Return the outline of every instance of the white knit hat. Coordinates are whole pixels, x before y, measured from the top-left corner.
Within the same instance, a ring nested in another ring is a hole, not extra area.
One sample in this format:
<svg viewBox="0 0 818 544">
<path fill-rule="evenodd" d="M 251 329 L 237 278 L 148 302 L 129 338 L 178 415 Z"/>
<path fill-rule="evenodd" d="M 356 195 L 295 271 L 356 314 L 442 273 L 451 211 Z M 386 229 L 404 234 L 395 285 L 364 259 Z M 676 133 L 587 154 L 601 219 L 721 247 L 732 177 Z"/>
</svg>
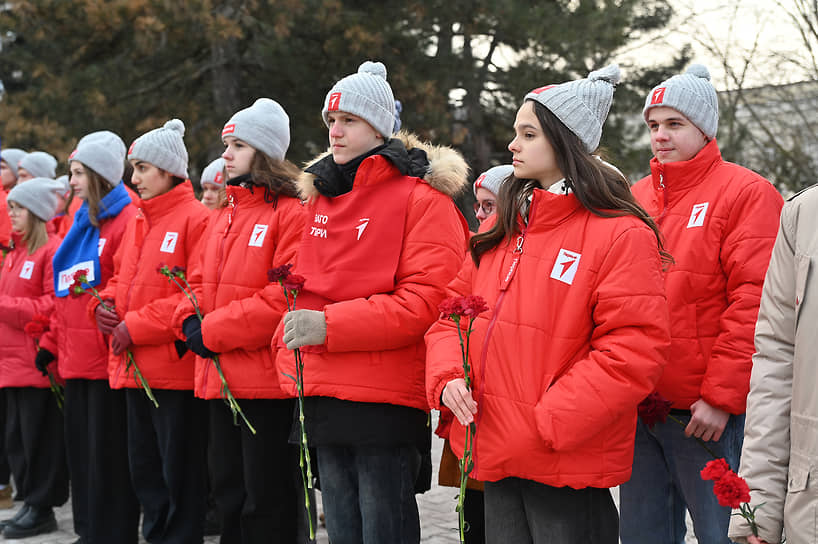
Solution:
<svg viewBox="0 0 818 544">
<path fill-rule="evenodd" d="M 555 85 L 549 85 L 533 90 L 524 99 L 537 101 L 548 109 L 568 128 L 579 137 L 589 154 L 597 149 L 602 133 L 602 127 L 607 117 L 612 101 L 615 85 L 620 81 L 620 72 L 617 64 L 612 64 L 599 70 L 590 72 L 587 79 L 582 79 Z"/>
<path fill-rule="evenodd" d="M 710 81 L 710 75 L 708 69 L 700 64 L 692 64 L 684 74 L 676 75 L 654 87 L 646 99 L 643 114 L 646 122 L 650 108 L 662 106 L 669 107 L 683 114 L 710 139 L 716 136 L 719 118 L 717 93 Z"/>
<path fill-rule="evenodd" d="M 245 142 L 275 160 L 284 160 L 290 141 L 290 135 L 289 118 L 282 106 L 270 98 L 258 98 L 253 105 L 234 114 L 225 125 L 222 131 L 222 140 L 229 135 Z"/>
<path fill-rule="evenodd" d="M 78 161 L 98 174 L 112 186 L 118 185 L 122 179 L 126 154 L 126 146 L 120 137 L 111 131 L 97 131 L 84 136 L 78 143 L 76 148 L 69 157 L 68 162 Z"/>
<path fill-rule="evenodd" d="M 19 161 L 28 153 L 23 150 L 15 148 L 6 148 L 1 150 L 0 151 L 0 159 L 6 162 L 14 173 L 15 177 L 17 177 Z"/>
<path fill-rule="evenodd" d="M 62 183 L 51 178 L 37 177 L 23 183 L 18 184 L 8 193 L 7 200 L 15 202 L 27 209 L 43 221 L 48 221 L 53 218 L 57 211 L 58 203 L 58 194 L 62 194 L 64 188 Z"/>
<path fill-rule="evenodd" d="M 326 96 L 322 112 L 324 122 L 329 127 L 328 116 L 329 112 L 341 111 L 361 117 L 386 139 L 390 138 L 395 128 L 396 122 L 396 106 L 392 90 L 387 80 L 387 71 L 385 65 L 380 62 L 365 61 L 359 68 L 357 73 L 347 76 L 336 83 Z"/>
<path fill-rule="evenodd" d="M 200 185 L 207 183 L 221 187 L 223 187 L 225 182 L 223 170 L 224 170 L 224 158 L 218 158 L 210 163 L 204 170 L 200 179 Z"/>
<path fill-rule="evenodd" d="M 54 156 L 42 151 L 34 151 L 27 154 L 20 159 L 18 164 L 18 168 L 22 168 L 29 172 L 34 177 L 41 177 L 54 179 L 56 175 L 56 169 L 58 162 Z"/>
<path fill-rule="evenodd" d="M 71 192 L 70 180 L 68 175 L 62 175 L 58 177 L 57 176 L 56 181 L 62 184 L 63 188 L 62 193 L 63 198 L 67 199 Z"/>
<path fill-rule="evenodd" d="M 180 119 L 172 119 L 159 128 L 149 131 L 135 140 L 128 151 L 128 160 L 136 160 L 146 162 L 177 177 L 187 179 L 188 155 L 183 139 L 186 127 Z"/>
<path fill-rule="evenodd" d="M 501 184 L 512 174 L 514 169 L 512 165 L 499 165 L 489 169 L 480 175 L 475 181 L 473 185 L 473 191 L 476 198 L 477 196 L 477 188 L 483 188 L 495 195 L 498 195 Z"/>
</svg>

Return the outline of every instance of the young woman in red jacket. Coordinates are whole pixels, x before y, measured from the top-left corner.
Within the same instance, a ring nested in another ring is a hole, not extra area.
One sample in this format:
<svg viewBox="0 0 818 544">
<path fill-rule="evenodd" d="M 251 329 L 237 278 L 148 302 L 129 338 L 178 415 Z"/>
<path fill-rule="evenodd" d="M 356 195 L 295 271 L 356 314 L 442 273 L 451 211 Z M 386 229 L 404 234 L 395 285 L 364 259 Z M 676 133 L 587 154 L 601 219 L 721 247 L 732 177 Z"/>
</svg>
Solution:
<svg viewBox="0 0 818 544">
<path fill-rule="evenodd" d="M 430 405 L 450 407 L 457 419 L 449 433 L 454 453 L 463 456 L 466 425 L 476 423 L 472 477 L 485 482 L 486 542 L 617 543 L 617 513 L 608 489 L 629 479 L 638 404 L 652 390 L 661 373 L 669 340 L 667 309 L 662 284 L 661 246 L 654 223 L 632 198 L 626 178 L 591 154 L 596 150 L 620 71 L 613 65 L 590 74 L 587 79 L 542 87 L 527 94 L 514 122 L 515 137 L 508 146 L 513 155 L 514 176 L 500 189 L 499 210 L 470 241 L 471 252 L 457 278 L 448 286 L 450 295 L 480 295 L 490 308 L 475 320 L 471 339 L 472 389 L 466 389 L 456 325 L 443 317 L 427 331 L 427 394 Z"/>
<path fill-rule="evenodd" d="M 132 489 L 127 460 L 126 412 L 124 391 L 111 391 L 108 381 L 108 341 L 87 314 L 87 307 L 92 296 L 86 293 L 78 295 L 69 293 L 75 271 L 86 270 L 87 284 L 103 290 L 113 273 L 113 257 L 120 245 L 126 226 L 137 213 L 122 179 L 126 147 L 117 135 L 107 131 L 90 133 L 82 138 L 69 158 L 70 184 L 83 204 L 74 216 L 74 222 L 52 260 L 56 302 L 50 330 L 42 339 L 36 361 L 41 369 L 56 357 L 60 375 L 66 380 L 64 412 L 67 455 L 70 472 L 74 529 L 84 543 L 109 542 L 136 543 L 138 534 L 139 506 Z"/>
<path fill-rule="evenodd" d="M 127 410 L 128 455 L 132 483 L 143 510 L 142 532 L 147 543 L 201 542 L 203 534 L 206 435 L 204 404 L 192 395 L 195 354 L 176 347 L 177 338 L 170 324 L 176 307 L 184 296 L 178 287 L 156 270 L 162 266 L 187 268 L 190 261 L 198 256 L 198 246 L 210 213 L 196 199 L 187 176 L 188 155 L 183 139 L 185 128 L 181 120 L 174 119 L 136 139 L 129 149 L 128 159 L 133 167 L 131 181 L 140 197 L 137 216 L 126 228 L 121 248 L 114 257 L 114 275 L 100 294 L 115 310 L 109 311 L 94 298 L 90 307 L 100 330 L 111 338 L 108 373 L 111 389 L 125 389 Z M 158 403 L 155 407 L 128 366 L 127 351 L 131 354 Z"/>
<path fill-rule="evenodd" d="M 221 515 L 223 544 L 242 543 L 296 542 L 296 521 L 301 503 L 296 492 L 297 457 L 295 448 L 288 443 L 294 408 L 292 395 L 284 393 L 279 382 L 286 379 L 275 368 L 269 346 L 274 330 L 286 308 L 280 284 L 268 282 L 268 270 L 293 262 L 304 221 L 304 213 L 294 181 L 300 171 L 285 159 L 290 137 L 288 116 L 277 102 L 263 97 L 249 107 L 238 112 L 225 124 L 222 133 L 228 205 L 211 212 L 210 222 L 204 234 L 198 261 L 191 263 L 190 277 L 204 317 L 201 322 L 186 299 L 177 309 L 174 324 L 190 350 L 197 354 L 194 382 L 196 396 L 208 400 L 210 433 L 209 462 L 212 478 L 212 492 Z M 229 387 L 257 434 L 252 434 L 244 423 L 237 424 L 223 400 L 221 382 L 211 357 L 217 354 Z"/>
<path fill-rule="evenodd" d="M 63 189 L 59 183 L 47 178 L 35 178 L 13 188 L 9 194 L 8 204 L 13 236 L 13 248 L 6 258 L 0 282 L 0 350 L 0 386 L 6 395 L 5 420 L 5 444 L 18 495 L 25 503 L 12 519 L 3 523 L 3 536 L 8 539 L 28 537 L 56 530 L 58 526 L 51 507 L 62 505 L 68 498 L 68 470 L 66 465 L 62 413 L 50 390 L 46 371 L 43 376 L 33 365 L 37 349 L 35 341 L 26 331 L 26 326 L 37 314 L 50 315 L 54 308 L 51 260 L 61 240 L 57 235 L 47 233 L 46 225 L 57 209 L 58 195 Z"/>
</svg>

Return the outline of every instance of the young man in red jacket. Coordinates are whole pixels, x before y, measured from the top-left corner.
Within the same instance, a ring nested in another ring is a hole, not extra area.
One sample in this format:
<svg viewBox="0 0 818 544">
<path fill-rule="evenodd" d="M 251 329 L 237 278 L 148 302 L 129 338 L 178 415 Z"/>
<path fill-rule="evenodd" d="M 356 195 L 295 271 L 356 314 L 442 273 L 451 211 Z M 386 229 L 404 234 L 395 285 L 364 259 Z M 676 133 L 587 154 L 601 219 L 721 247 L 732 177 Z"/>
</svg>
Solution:
<svg viewBox="0 0 818 544">
<path fill-rule="evenodd" d="M 728 543 L 727 532 L 731 510 L 718 504 L 710 482 L 703 481 L 698 473 L 712 457 L 695 439 L 701 439 L 718 457 L 724 457 L 733 469 L 738 469 L 753 349 L 753 335 L 764 278 L 777 230 L 783 200 L 771 183 L 754 172 L 723 160 L 715 139 L 718 123 L 718 101 L 706 67 L 693 64 L 685 74 L 674 76 L 655 87 L 647 97 L 643 113 L 651 134 L 651 174 L 633 186 L 633 193 L 658 224 L 665 239 L 665 247 L 676 260 L 665 272 L 665 286 L 670 313 L 672 341 L 669 360 L 656 391 L 673 403 L 672 412 L 685 426 L 669 420 L 649 428 L 639 421 L 636 437 L 632 479 L 621 487 L 621 541 L 625 544 L 662 542 L 682 544 L 685 533 L 685 508 L 689 510 L 699 542 Z"/>
<path fill-rule="evenodd" d="M 307 201 L 307 222 L 301 240 L 295 271 L 306 278 L 305 289 L 298 297 L 298 309 L 286 314 L 273 341 L 279 371 L 294 376 L 292 349 L 303 346 L 305 411 L 308 441 L 316 449 L 327 528 L 331 542 L 382 542 L 416 544 L 420 541 L 420 526 L 415 495 L 424 447 L 428 448 L 427 404 L 424 389 L 425 355 L 422 335 L 439 314 L 437 307 L 463 259 L 468 226 L 450 198 L 466 185 L 466 164 L 455 150 L 422 145 L 404 132 L 392 137 L 397 125 L 395 102 L 383 63 L 366 61 L 356 73 L 337 82 L 326 96 L 322 112 L 332 150 L 308 166 L 298 185 Z M 296 394 L 291 382 L 282 381 L 290 394 Z"/>
</svg>

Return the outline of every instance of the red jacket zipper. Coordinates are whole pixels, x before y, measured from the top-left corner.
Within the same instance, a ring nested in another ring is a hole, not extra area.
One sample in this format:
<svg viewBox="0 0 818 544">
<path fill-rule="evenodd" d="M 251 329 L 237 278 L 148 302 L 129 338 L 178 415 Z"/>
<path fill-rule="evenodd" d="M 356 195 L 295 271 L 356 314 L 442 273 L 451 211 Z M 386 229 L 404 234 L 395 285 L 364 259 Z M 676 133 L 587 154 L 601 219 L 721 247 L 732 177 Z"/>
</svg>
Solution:
<svg viewBox="0 0 818 544">
<path fill-rule="evenodd" d="M 480 385 L 478 389 L 478 411 L 474 426 L 479 430 L 483 412 L 481 408 L 485 392 L 485 373 L 489 341 L 501 309 L 509 286 L 516 274 L 523 251 L 523 247 L 528 227 L 527 223 L 517 238 L 516 245 L 512 253 L 514 257 L 502 281 L 498 297 L 484 336 L 480 359 Z M 473 439 L 472 448 L 473 472 L 477 474 L 478 461 L 477 450 L 478 431 Z M 535 201 L 532 201 L 529 211 L 529 219 L 534 216 Z"/>
<path fill-rule="evenodd" d="M 119 384 L 119 379 L 126 356 L 121 353 L 120 359 L 114 379 L 114 387 Z M 125 308 L 129 308 L 135 277 L 132 277 L 127 291 Z M 146 216 L 141 208 L 139 208 L 137 216 L 133 219 L 138 221 L 139 217 L 143 218 L 146 224 L 148 231 L 150 230 L 150 223 L 147 216 Z M 145 233 L 143 233 L 141 237 L 141 245 L 140 245 L 137 259 L 137 263 L 141 262 L 141 257 L 144 246 Z M 124 320 L 124 313 L 123 315 L 123 322 Z"/>
</svg>

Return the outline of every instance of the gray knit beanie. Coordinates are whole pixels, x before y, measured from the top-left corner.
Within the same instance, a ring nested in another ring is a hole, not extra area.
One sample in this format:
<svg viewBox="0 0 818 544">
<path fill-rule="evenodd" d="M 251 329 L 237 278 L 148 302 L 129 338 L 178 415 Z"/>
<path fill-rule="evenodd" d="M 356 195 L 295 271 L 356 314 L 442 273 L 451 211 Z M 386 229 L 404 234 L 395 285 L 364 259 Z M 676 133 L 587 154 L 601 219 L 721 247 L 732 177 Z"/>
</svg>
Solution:
<svg viewBox="0 0 818 544">
<path fill-rule="evenodd" d="M 43 151 L 34 151 L 23 156 L 19 161 L 18 168 L 22 168 L 29 172 L 34 177 L 41 177 L 54 179 L 56 175 L 56 168 L 58 163 L 55 157 Z"/>
<path fill-rule="evenodd" d="M 358 73 L 347 76 L 336 83 L 326 96 L 322 112 L 324 122 L 328 126 L 328 113 L 338 111 L 350 113 L 364 119 L 379 133 L 387 139 L 393 134 L 396 123 L 396 106 L 392 90 L 387 80 L 387 71 L 385 65 L 380 62 L 365 61 L 358 69 Z"/>
<path fill-rule="evenodd" d="M 172 119 L 159 128 L 150 131 L 137 138 L 131 145 L 127 155 L 128 160 L 144 161 L 174 176 L 185 179 L 188 177 L 188 154 L 183 139 L 186 127 L 180 119 Z"/>
<path fill-rule="evenodd" d="M 98 174 L 114 187 L 119 184 L 123 176 L 126 153 L 126 146 L 120 137 L 111 131 L 97 131 L 84 136 L 78 143 L 76 148 L 69 157 L 68 162 L 75 161 L 80 162 Z"/>
<path fill-rule="evenodd" d="M 710 82 L 710 75 L 708 69 L 700 64 L 692 64 L 684 74 L 676 75 L 656 86 L 646 98 L 643 115 L 647 122 L 648 111 L 652 108 L 662 106 L 669 107 L 683 114 L 710 139 L 714 138 L 717 132 L 719 116 L 717 95 L 714 87 Z"/>
<path fill-rule="evenodd" d="M 59 202 L 58 199 L 58 194 L 62 194 L 64 188 L 62 183 L 50 178 L 42 177 L 36 177 L 24 183 L 19 184 L 12 188 L 7 197 L 7 200 L 15 202 L 24 207 L 44 221 L 48 221 L 55 216 Z"/>
<path fill-rule="evenodd" d="M 71 191 L 70 180 L 68 175 L 62 175 L 56 178 L 57 182 L 62 184 L 62 191 L 61 195 L 67 199 Z"/>
<path fill-rule="evenodd" d="M 599 70 L 592 71 L 587 78 L 555 85 L 548 85 L 534 90 L 526 95 L 524 99 L 537 101 L 548 109 L 568 128 L 580 138 L 589 154 L 597 149 L 602 133 L 602 128 L 611 106 L 615 85 L 620 81 L 620 72 L 617 64 L 612 64 Z"/>
<path fill-rule="evenodd" d="M 19 163 L 22 158 L 28 153 L 23 150 L 15 148 L 8 148 L 0 150 L 0 159 L 6 162 L 14 173 L 15 179 L 17 176 Z"/>
<path fill-rule="evenodd" d="M 480 175 L 475 181 L 473 185 L 473 191 L 476 198 L 477 196 L 477 188 L 483 188 L 495 195 L 498 195 L 501 184 L 513 173 L 513 165 L 499 165 L 489 169 Z"/>
<path fill-rule="evenodd" d="M 221 187 L 223 187 L 225 182 L 224 175 L 224 158 L 218 158 L 210 163 L 203 171 L 200 181 L 200 185 L 207 183 Z"/>
<path fill-rule="evenodd" d="M 253 105 L 235 113 L 225 125 L 222 131 L 222 140 L 229 135 L 241 140 L 275 160 L 284 160 L 290 141 L 289 118 L 282 106 L 270 98 L 258 98 Z"/>
</svg>

